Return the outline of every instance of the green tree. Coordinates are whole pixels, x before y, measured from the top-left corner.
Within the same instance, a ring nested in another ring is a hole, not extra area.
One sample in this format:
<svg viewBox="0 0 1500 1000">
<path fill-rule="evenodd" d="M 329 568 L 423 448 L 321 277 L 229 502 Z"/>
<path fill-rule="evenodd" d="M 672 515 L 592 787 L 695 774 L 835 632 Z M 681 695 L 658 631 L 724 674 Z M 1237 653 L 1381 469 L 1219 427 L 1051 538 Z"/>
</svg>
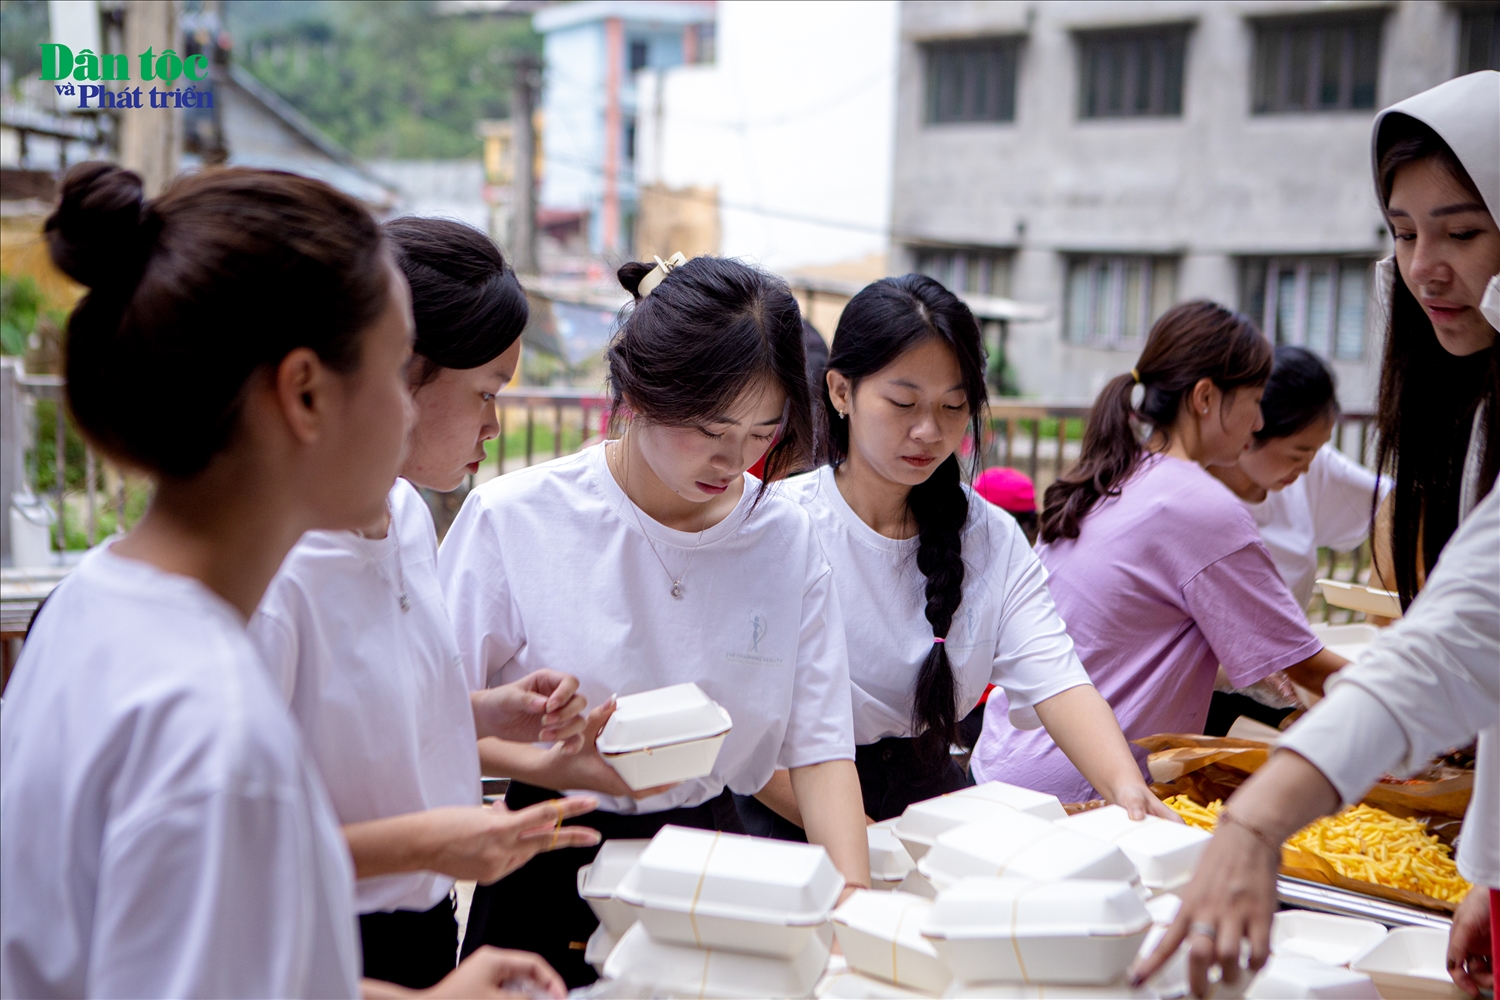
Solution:
<svg viewBox="0 0 1500 1000">
<path fill-rule="evenodd" d="M 480 146 L 474 130 L 477 120 L 508 117 L 513 58 L 520 52 L 539 53 L 540 40 L 530 27 L 529 18 L 481 13 L 447 13 L 433 0 L 353 0 L 342 4 L 281 5 L 259 0 L 236 0 L 227 7 L 230 26 L 236 33 L 237 58 L 254 74 L 356 155 L 369 158 L 453 158 L 474 155 Z"/>
<path fill-rule="evenodd" d="M 12 87 L 25 79 L 40 74 L 41 66 L 39 43 L 48 41 L 48 14 L 46 0 L 0 0 L 0 58 L 8 64 Z"/>
</svg>

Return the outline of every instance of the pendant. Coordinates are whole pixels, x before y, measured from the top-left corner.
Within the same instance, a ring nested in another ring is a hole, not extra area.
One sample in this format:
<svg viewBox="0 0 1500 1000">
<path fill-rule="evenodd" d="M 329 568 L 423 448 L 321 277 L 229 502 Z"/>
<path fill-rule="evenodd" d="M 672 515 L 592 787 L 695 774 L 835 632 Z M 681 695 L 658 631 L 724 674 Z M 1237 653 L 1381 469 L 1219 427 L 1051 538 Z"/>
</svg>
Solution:
<svg viewBox="0 0 1500 1000">
<path fill-rule="evenodd" d="M 404 612 L 409 612 L 411 604 L 409 599 L 406 593 L 400 593 L 398 597 L 400 609 Z"/>
<path fill-rule="evenodd" d="M 680 580 L 674 582 L 671 589 L 671 594 L 674 598 L 681 599 L 683 594 L 683 588 Z"/>
</svg>

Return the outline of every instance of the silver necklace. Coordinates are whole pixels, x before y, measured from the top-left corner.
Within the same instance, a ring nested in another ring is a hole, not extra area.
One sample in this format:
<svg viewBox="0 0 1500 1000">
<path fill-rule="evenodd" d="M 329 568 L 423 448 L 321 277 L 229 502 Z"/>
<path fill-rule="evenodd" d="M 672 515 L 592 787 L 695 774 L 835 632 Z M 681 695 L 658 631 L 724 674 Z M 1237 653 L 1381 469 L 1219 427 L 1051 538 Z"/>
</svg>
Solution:
<svg viewBox="0 0 1500 1000">
<path fill-rule="evenodd" d="M 398 582 L 394 586 L 397 596 L 399 606 L 402 612 L 409 612 L 411 605 L 404 582 L 404 573 L 401 557 L 399 540 L 395 532 L 393 507 L 388 496 L 386 502 L 388 518 L 387 536 L 390 540 L 395 556 Z M 383 569 L 377 569 L 381 576 L 389 585 L 391 581 Z M 367 535 L 360 529 L 355 529 L 355 534 L 362 539 L 368 539 Z"/>
<path fill-rule="evenodd" d="M 687 562 L 682 572 L 675 579 L 656 548 L 649 532 L 645 529 L 636 504 L 630 500 L 627 490 L 626 495 L 627 502 L 631 508 L 642 534 L 646 539 L 653 554 L 671 582 L 670 595 L 679 601 L 684 595 L 683 580 L 689 570 L 706 528 L 700 530 Z M 623 438 L 615 443 L 623 446 Z M 628 485 L 628 472 L 624 477 Z M 624 459 L 620 459 L 622 466 Z M 617 457 L 621 454 L 617 451 Z"/>
</svg>

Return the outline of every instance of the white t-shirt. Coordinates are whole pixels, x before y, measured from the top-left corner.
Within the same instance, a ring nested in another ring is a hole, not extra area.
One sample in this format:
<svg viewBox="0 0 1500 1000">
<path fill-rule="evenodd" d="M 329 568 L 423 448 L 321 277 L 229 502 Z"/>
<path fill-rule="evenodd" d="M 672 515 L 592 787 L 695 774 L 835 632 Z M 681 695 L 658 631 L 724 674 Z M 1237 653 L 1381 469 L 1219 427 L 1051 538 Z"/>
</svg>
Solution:
<svg viewBox="0 0 1500 1000">
<path fill-rule="evenodd" d="M 728 787 L 742 795 L 760 791 L 776 770 L 854 757 L 844 628 L 829 565 L 801 506 L 771 494 L 754 503 L 759 481 L 746 475 L 743 497 L 732 513 L 701 534 L 667 529 L 634 507 L 608 470 L 602 445 L 498 478 L 472 492 L 440 548 L 439 568 L 459 644 L 473 686 L 512 681 L 542 667 L 574 673 L 591 707 L 609 698 L 691 681 L 728 710 L 734 724 L 711 774 L 644 800 L 601 796 L 601 808 L 616 813 L 648 813 L 707 802 Z M 682 598 L 670 596 L 673 577 L 684 570 Z"/>
<path fill-rule="evenodd" d="M 831 466 L 787 480 L 779 489 L 799 501 L 810 516 L 833 569 L 848 643 L 856 744 L 866 745 L 888 736 L 911 736 L 912 699 L 917 674 L 932 645 L 934 633 L 924 614 L 926 579 L 916 565 L 918 539 L 894 540 L 881 535 L 862 521 L 839 493 Z M 1090 682 L 1046 588 L 1046 572 L 1012 517 L 970 491 L 970 516 L 962 535 L 965 570 L 964 595 L 944 644 L 955 676 L 961 716 L 973 707 L 991 682 L 1005 689 L 1012 726 L 1030 729 L 1041 725 L 1033 706 L 1064 690 Z"/>
<path fill-rule="evenodd" d="M 1361 544 L 1369 534 L 1372 498 L 1376 487 L 1377 475 L 1327 444 L 1315 455 L 1308 472 L 1284 489 L 1270 493 L 1262 503 L 1245 502 L 1279 573 L 1300 606 L 1305 608 L 1311 597 L 1317 575 L 1319 547 L 1348 552 Z M 1389 491 L 1390 481 L 1381 477 L 1381 496 Z"/>
<path fill-rule="evenodd" d="M 1448 541 L 1427 583 L 1398 622 L 1386 630 L 1351 665 L 1328 679 L 1329 695 L 1284 735 L 1279 743 L 1311 761 L 1336 788 L 1344 802 L 1357 802 L 1383 772 L 1414 773 L 1425 767 L 1434 755 L 1478 737 L 1477 772 L 1472 800 L 1465 816 L 1457 860 L 1460 873 L 1476 884 L 1500 889 L 1500 488 L 1494 488 Z"/>
<path fill-rule="evenodd" d="M 197 581 L 111 554 L 107 547 L 89 554 L 52 594 L 25 645 L 0 714 L 0 993 L 7 997 L 356 996 L 361 966 L 354 914 L 352 866 L 341 831 L 291 718 L 265 673 L 236 611 Z"/>
<path fill-rule="evenodd" d="M 408 481 L 398 478 L 390 493 L 392 527 L 383 539 L 367 539 L 346 531 L 308 531 L 286 558 L 250 623 L 250 634 L 287 700 L 325 780 L 340 822 L 348 824 L 448 806 L 481 804 L 480 770 L 469 690 L 437 578 L 435 529 L 426 503 Z M 455 880 L 432 872 L 411 872 L 358 880 L 356 887 L 358 911 L 428 910 L 448 894 Z M 410 610 L 400 610 L 397 587 L 403 580 Z"/>
</svg>

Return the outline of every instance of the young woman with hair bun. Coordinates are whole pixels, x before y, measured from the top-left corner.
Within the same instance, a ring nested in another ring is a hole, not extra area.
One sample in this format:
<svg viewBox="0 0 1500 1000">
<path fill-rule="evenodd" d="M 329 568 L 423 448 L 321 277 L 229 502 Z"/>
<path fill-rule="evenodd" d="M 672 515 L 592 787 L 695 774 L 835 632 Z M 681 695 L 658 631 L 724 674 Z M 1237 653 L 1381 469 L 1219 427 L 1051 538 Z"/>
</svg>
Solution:
<svg viewBox="0 0 1500 1000">
<path fill-rule="evenodd" d="M 754 794 L 778 767 L 789 769 L 811 841 L 824 846 L 852 889 L 869 885 L 869 862 L 854 758 L 846 648 L 832 572 L 804 511 L 768 485 L 805 461 L 810 421 L 800 310 L 781 280 L 735 260 L 700 257 L 674 267 L 625 264 L 618 277 L 637 300 L 607 352 L 608 376 L 621 435 L 601 445 L 490 481 L 472 492 L 440 549 L 440 572 L 466 665 L 480 681 L 501 683 L 545 667 L 577 674 L 580 692 L 594 704 L 579 754 L 499 742 L 486 747 L 488 766 L 513 777 L 506 803 L 516 809 L 576 789 L 600 793 L 600 810 L 569 822 L 593 826 L 605 839 L 650 837 L 666 824 L 740 832 L 732 792 Z M 727 709 L 734 723 L 709 776 L 634 793 L 601 757 L 594 742 L 613 708 L 611 697 L 692 681 Z M 587 849 L 541 855 L 475 897 L 465 949 L 482 941 L 538 951 L 575 987 L 595 981 L 582 949 L 598 922 L 576 891 L 576 871 L 595 856 Z M 764 482 L 745 473 L 764 454 Z"/>
<path fill-rule="evenodd" d="M 1110 380 L 1093 405 L 1077 465 L 1046 489 L 1038 552 L 1055 602 L 1090 677 L 1111 706 L 1128 740 L 1165 732 L 1202 732 L 1220 664 L 1236 687 L 1246 687 L 1279 670 L 1313 691 L 1346 661 L 1323 648 L 1278 574 L 1247 509 L 1205 467 L 1236 463 L 1262 425 L 1259 398 L 1272 369 L 1272 348 L 1248 318 L 1201 300 L 1177 305 L 1156 321 L 1133 371 Z M 1071 800 L 1088 793 L 1088 782 L 1045 734 L 1015 728 L 1007 721 L 1004 698 L 992 696 L 974 759 L 977 776 L 1020 783 Z M 1146 752 L 1132 747 L 1144 775 Z"/>
<path fill-rule="evenodd" d="M 1047 593 L 1045 573 L 1013 518 L 981 499 L 965 484 L 958 451 L 967 434 L 979 439 L 986 399 L 983 352 L 978 324 L 962 301 L 930 277 L 911 275 L 879 280 L 859 292 L 844 309 L 834 337 L 821 395 L 825 465 L 782 488 L 808 513 L 833 569 L 849 649 L 856 755 L 866 817 L 875 822 L 898 815 L 911 803 L 973 784 L 949 753 L 962 720 L 992 682 L 1010 692 L 1012 718 L 1021 726 L 1045 725 L 1108 800 L 1124 805 L 1138 818 L 1148 812 L 1169 815 L 1146 787 L 1106 703 L 1092 687 Z M 758 797 L 784 819 L 802 821 L 784 771 Z"/>
<path fill-rule="evenodd" d="M 492 883 L 542 850 L 595 844 L 595 831 L 579 827 L 553 834 L 554 808 L 547 804 L 516 812 L 481 805 L 478 738 L 565 741 L 565 752 L 580 747 L 584 704 L 575 678 L 547 669 L 491 689 L 468 677 L 460 659 L 437 575 L 437 540 L 432 515 L 417 488 L 446 492 L 458 488 L 484 457 L 484 444 L 499 433 L 494 397 L 516 371 L 528 309 L 520 284 L 491 239 L 473 228 L 448 220 L 402 217 L 381 228 L 410 289 L 415 327 L 414 355 L 407 375 L 415 418 L 398 474 L 379 517 L 353 530 L 308 531 L 288 555 L 250 623 L 251 636 L 277 681 L 325 780 L 354 857 L 364 975 L 418 989 L 432 986 L 453 970 L 459 945 L 452 893 L 456 878 Z M 566 815 L 587 811 L 595 800 L 581 795 L 558 803 Z"/>
<path fill-rule="evenodd" d="M 69 317 L 66 363 L 68 405 L 84 436 L 110 459 L 153 478 L 156 493 L 136 528 L 86 555 L 41 609 L 6 694 L 0 730 L 0 993 L 7 997 L 148 996 L 349 997 L 361 991 L 349 854 L 320 777 L 244 627 L 285 555 L 307 529 L 352 529 L 378 520 L 401 457 L 409 405 L 404 373 L 412 349 L 408 290 L 374 221 L 358 203 L 318 181 L 267 171 L 221 170 L 177 180 L 160 198 L 144 201 L 139 176 L 110 165 L 90 162 L 71 171 L 45 230 L 53 261 L 90 291 Z M 451 973 L 433 995 L 496 995 L 505 980 L 529 979 L 537 990 L 560 986 L 538 959 L 489 953 Z M 401 995 L 400 988 L 366 981 L 366 995 Z"/>
</svg>

